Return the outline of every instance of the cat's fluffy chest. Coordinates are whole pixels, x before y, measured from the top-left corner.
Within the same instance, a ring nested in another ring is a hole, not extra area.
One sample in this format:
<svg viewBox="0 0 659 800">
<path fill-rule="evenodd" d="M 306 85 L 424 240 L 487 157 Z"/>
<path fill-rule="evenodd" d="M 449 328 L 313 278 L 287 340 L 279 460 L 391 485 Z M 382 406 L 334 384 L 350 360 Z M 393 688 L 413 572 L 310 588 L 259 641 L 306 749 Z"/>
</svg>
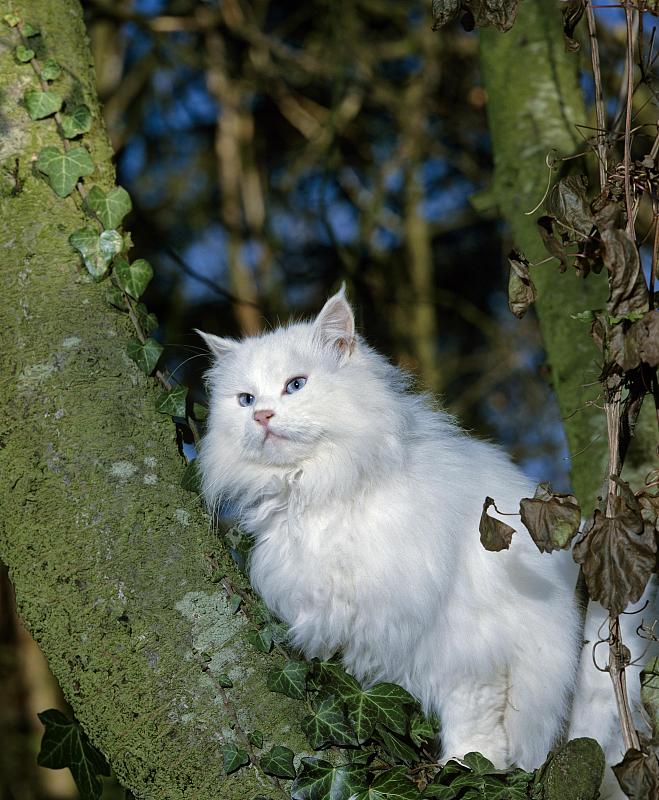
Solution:
<svg viewBox="0 0 659 800">
<path fill-rule="evenodd" d="M 391 631 L 406 632 L 397 645 L 406 650 L 422 632 L 431 604 L 417 589 L 417 582 L 435 584 L 434 602 L 439 604 L 441 596 L 441 578 L 424 570 L 424 565 L 431 566 L 431 559 L 418 557 L 424 543 L 411 541 L 406 548 L 394 544 L 409 524 L 407 501 L 392 503 L 392 488 L 384 483 L 359 494 L 348 504 L 345 500 L 305 506 L 294 491 L 272 504 L 270 513 L 262 517 L 255 533 L 255 544 L 251 559 L 250 578 L 268 606 L 289 625 L 293 641 L 309 656 L 326 657 L 342 649 L 347 656 L 353 649 L 355 658 L 379 661 L 376 652 L 386 641 L 392 647 Z M 395 590 L 396 602 L 389 600 Z"/>
</svg>

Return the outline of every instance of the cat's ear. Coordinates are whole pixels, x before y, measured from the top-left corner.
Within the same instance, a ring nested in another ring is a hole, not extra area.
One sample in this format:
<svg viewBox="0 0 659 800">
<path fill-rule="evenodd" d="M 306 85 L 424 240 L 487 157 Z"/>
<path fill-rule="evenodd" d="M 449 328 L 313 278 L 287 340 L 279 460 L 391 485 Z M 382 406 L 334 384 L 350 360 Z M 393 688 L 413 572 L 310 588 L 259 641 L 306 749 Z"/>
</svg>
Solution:
<svg viewBox="0 0 659 800">
<path fill-rule="evenodd" d="M 352 354 L 356 344 L 354 314 L 345 296 L 345 283 L 340 290 L 328 300 L 314 322 L 315 334 L 322 344 L 336 349 L 340 355 L 346 358 Z"/>
<path fill-rule="evenodd" d="M 232 339 L 220 337 L 216 335 L 204 332 L 198 329 L 193 330 L 202 337 L 211 351 L 217 358 L 221 359 L 231 351 L 238 345 L 238 342 Z"/>
</svg>

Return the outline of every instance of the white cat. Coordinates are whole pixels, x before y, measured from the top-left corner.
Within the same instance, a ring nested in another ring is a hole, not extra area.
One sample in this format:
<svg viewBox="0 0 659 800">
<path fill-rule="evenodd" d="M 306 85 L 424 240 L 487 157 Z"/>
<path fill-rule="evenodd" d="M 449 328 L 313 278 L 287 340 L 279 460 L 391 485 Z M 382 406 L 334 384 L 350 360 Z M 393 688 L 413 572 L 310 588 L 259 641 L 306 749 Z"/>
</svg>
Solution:
<svg viewBox="0 0 659 800">
<path fill-rule="evenodd" d="M 290 626 L 292 641 L 306 656 L 326 658 L 340 650 L 346 669 L 364 683 L 388 681 L 400 684 L 441 719 L 444 758 L 479 751 L 499 766 L 538 767 L 565 726 L 568 700 L 575 682 L 581 646 L 578 638 L 578 615 L 573 598 L 576 569 L 568 552 L 542 556 L 519 521 L 509 551 L 489 552 L 480 545 L 478 528 L 484 497 L 493 496 L 501 512 L 516 512 L 521 498 L 533 496 L 534 486 L 497 447 L 468 437 L 447 414 L 433 409 L 426 397 L 409 393 L 407 378 L 355 334 L 353 313 L 342 291 L 330 298 L 314 322 L 293 324 L 241 342 L 201 333 L 217 358 L 209 374 L 210 416 L 200 455 L 204 497 L 212 510 L 229 500 L 254 540 L 249 577 L 269 608 Z M 592 668 L 588 651 L 573 716 L 573 732 L 597 738 L 617 761 L 622 751 L 609 676 Z M 593 616 L 589 636 L 598 627 Z"/>
</svg>

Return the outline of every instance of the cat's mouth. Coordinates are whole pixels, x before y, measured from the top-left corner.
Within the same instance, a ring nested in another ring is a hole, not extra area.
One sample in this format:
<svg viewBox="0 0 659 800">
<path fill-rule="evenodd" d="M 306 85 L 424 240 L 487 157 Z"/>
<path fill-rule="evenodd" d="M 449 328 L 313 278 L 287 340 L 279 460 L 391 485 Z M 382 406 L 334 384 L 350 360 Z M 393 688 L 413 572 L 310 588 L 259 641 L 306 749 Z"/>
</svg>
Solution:
<svg viewBox="0 0 659 800">
<path fill-rule="evenodd" d="M 263 439 L 263 444 L 267 441 L 274 440 L 274 441 L 279 440 L 283 441 L 288 439 L 289 437 L 273 431 L 267 428 L 265 435 Z"/>
</svg>

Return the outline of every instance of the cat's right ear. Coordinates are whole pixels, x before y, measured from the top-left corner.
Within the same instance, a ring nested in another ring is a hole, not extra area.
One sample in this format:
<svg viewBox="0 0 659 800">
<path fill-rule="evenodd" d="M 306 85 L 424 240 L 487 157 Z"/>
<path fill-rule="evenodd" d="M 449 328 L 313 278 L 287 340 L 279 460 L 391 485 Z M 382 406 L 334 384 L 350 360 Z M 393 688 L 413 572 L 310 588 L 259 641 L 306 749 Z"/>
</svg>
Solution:
<svg viewBox="0 0 659 800">
<path fill-rule="evenodd" d="M 354 314 L 345 296 L 345 283 L 337 293 L 327 300 L 323 308 L 314 322 L 315 334 L 318 339 L 324 346 L 328 346 L 336 350 L 341 357 L 346 358 L 352 354 L 356 344 Z"/>
<path fill-rule="evenodd" d="M 204 332 L 198 329 L 193 330 L 202 337 L 211 351 L 218 359 L 222 358 L 235 348 L 239 343 L 233 339 L 220 337 L 216 335 Z"/>
</svg>

